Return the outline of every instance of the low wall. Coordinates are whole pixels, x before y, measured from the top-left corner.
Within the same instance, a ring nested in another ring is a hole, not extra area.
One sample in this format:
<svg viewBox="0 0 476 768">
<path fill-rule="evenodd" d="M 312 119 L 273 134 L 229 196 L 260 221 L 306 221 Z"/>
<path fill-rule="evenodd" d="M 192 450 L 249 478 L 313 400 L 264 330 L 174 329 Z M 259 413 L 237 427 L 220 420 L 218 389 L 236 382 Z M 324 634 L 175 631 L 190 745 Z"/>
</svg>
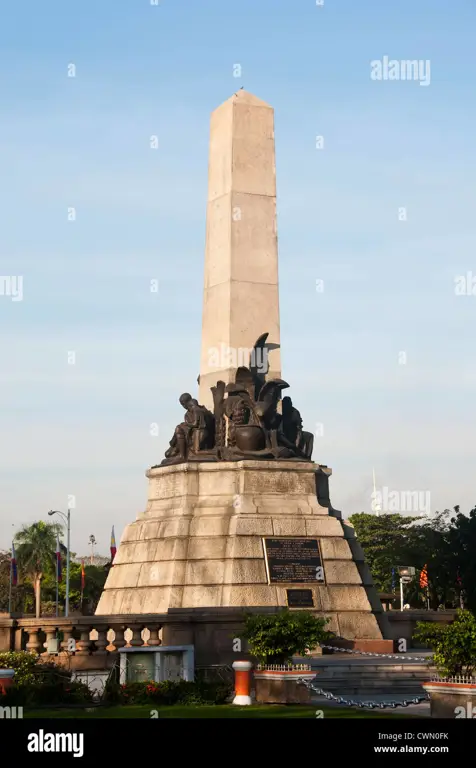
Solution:
<svg viewBox="0 0 476 768">
<path fill-rule="evenodd" d="M 243 630 L 244 619 L 247 613 L 277 613 L 280 608 L 259 608 L 170 609 L 167 614 L 140 615 L 82 616 L 66 618 L 16 618 L 0 617 L 0 651 L 28 649 L 42 655 L 45 660 L 53 660 L 59 664 L 66 664 L 72 669 L 103 669 L 112 666 L 118 658 L 117 649 L 125 646 L 160 645 L 194 645 L 196 666 L 230 665 L 238 658 L 249 659 L 244 640 L 241 647 L 236 642 Z M 408 647 L 417 647 L 411 640 L 417 621 L 435 621 L 448 624 L 455 618 L 455 611 L 409 611 L 390 611 L 386 614 L 389 621 L 392 640 L 406 639 Z M 61 655 L 50 656 L 46 651 L 46 642 L 55 638 L 58 631 L 62 632 Z M 68 651 L 68 642 L 70 638 L 76 639 L 76 652 Z M 391 652 L 392 648 L 360 648 L 376 652 Z M 359 647 L 358 641 L 353 641 L 354 647 Z"/>
<path fill-rule="evenodd" d="M 395 640 L 405 639 L 408 647 L 421 648 L 422 646 L 412 640 L 415 630 L 417 622 L 435 622 L 443 624 L 448 624 L 455 620 L 456 610 L 451 610 L 431 611 L 415 609 L 401 611 L 399 610 L 393 610 L 386 613 L 390 626 L 391 637 Z"/>
<path fill-rule="evenodd" d="M 51 660 L 72 669 L 95 670 L 112 666 L 118 658 L 118 648 L 158 645 L 194 645 L 196 666 L 231 665 L 239 653 L 241 659 L 250 655 L 236 647 L 236 640 L 242 631 L 246 613 L 276 613 L 280 608 L 231 609 L 227 608 L 209 609 L 170 609 L 167 614 L 111 616 L 102 616 L 59 618 L 0 618 L 0 651 L 17 650 L 29 650 L 39 654 L 47 661 Z M 48 641 L 56 638 L 58 630 L 63 634 L 60 655 L 49 655 L 46 650 Z M 68 651 L 68 640 L 73 637 L 76 642 L 76 652 Z"/>
</svg>

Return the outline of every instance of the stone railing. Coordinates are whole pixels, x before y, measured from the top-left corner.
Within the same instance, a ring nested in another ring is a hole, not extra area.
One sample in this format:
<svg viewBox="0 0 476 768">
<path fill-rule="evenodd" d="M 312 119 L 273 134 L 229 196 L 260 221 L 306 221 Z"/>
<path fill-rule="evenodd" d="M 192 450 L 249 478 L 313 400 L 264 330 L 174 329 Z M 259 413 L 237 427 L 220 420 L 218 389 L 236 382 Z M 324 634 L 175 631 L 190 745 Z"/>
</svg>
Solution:
<svg viewBox="0 0 476 768">
<path fill-rule="evenodd" d="M 123 647 L 157 646 L 161 644 L 162 623 L 157 615 L 150 617 L 146 615 L 130 616 L 83 616 L 66 618 L 62 617 L 7 619 L 0 619 L 0 651 L 27 649 L 32 652 L 47 656 L 49 642 L 56 639 L 61 632 L 61 640 L 58 651 L 66 653 L 73 652 L 70 640 L 75 639 L 74 656 L 106 656 Z M 26 646 L 23 638 L 27 635 Z"/>
<path fill-rule="evenodd" d="M 121 614 L 61 617 L 44 617 L 37 619 L 30 617 L 0 616 L 0 651 L 29 649 L 48 658 L 46 646 L 48 640 L 56 639 L 58 630 L 62 633 L 60 655 L 50 656 L 48 660 L 79 670 L 106 669 L 117 663 L 117 650 L 125 646 L 133 647 L 161 645 L 166 646 L 195 645 L 195 662 L 198 666 L 231 665 L 236 659 L 235 640 L 241 636 L 248 613 L 271 614 L 279 612 L 278 607 L 237 607 L 232 608 L 170 609 L 164 614 Z M 68 639 L 75 638 L 76 652 L 68 652 Z M 240 658 L 248 658 L 248 652 L 243 648 L 240 652 Z"/>
<path fill-rule="evenodd" d="M 307 664 L 296 664 L 290 663 L 288 664 L 259 664 L 255 667 L 257 671 L 275 671 L 279 672 L 296 671 L 301 671 L 306 672 L 311 671 L 311 666 Z"/>
<path fill-rule="evenodd" d="M 473 676 L 463 675 L 450 676 L 446 677 L 437 675 L 433 675 L 429 683 L 436 682 L 449 683 L 453 683 L 467 685 L 476 685 L 476 677 Z"/>
</svg>

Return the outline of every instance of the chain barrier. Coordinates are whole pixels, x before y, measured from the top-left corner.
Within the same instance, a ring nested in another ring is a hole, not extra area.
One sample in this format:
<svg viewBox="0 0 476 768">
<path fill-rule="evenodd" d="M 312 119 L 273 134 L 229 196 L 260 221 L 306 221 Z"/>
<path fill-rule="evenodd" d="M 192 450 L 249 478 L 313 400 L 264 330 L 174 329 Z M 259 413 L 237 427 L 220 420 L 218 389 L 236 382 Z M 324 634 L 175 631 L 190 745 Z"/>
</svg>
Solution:
<svg viewBox="0 0 476 768">
<path fill-rule="evenodd" d="M 386 658 L 391 658 L 405 661 L 409 660 L 414 661 L 429 662 L 431 657 L 403 656 L 402 654 L 383 654 L 368 652 L 325 645 L 320 645 L 321 648 L 345 653 L 362 655 L 362 656 Z"/>
<path fill-rule="evenodd" d="M 384 709 L 389 708 L 394 709 L 398 707 L 406 707 L 413 704 L 415 705 L 430 699 L 429 694 L 414 697 L 410 699 L 404 699 L 403 702 L 399 701 L 377 702 L 373 701 L 361 702 L 357 702 L 351 699 L 349 700 L 341 696 L 337 696 L 329 692 L 317 687 L 311 682 L 298 678 L 297 683 L 305 686 L 316 694 L 324 696 L 327 700 L 332 700 L 340 704 L 361 708 L 376 709 Z"/>
</svg>

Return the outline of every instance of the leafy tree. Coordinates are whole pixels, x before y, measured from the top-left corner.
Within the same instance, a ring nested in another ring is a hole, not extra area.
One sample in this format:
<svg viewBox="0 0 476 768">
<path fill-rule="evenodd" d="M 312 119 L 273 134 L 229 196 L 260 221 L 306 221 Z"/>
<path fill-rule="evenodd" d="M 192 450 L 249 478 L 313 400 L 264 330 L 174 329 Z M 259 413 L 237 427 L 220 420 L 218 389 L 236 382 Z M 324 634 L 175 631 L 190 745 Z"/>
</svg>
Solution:
<svg viewBox="0 0 476 768">
<path fill-rule="evenodd" d="M 72 587 L 76 589 L 78 596 L 76 602 L 77 609 L 88 614 L 93 614 L 103 591 L 109 569 L 103 565 L 91 565 L 85 564 L 85 583 L 82 603 L 81 600 L 81 565 L 75 563 L 74 577 L 72 572 L 71 581 Z"/>
<path fill-rule="evenodd" d="M 0 551 L 0 613 L 8 611 L 9 599 L 10 571 L 10 552 Z"/>
<path fill-rule="evenodd" d="M 453 581 L 447 555 L 448 516 L 446 512 L 441 513 L 437 512 L 435 516 L 429 520 L 425 518 L 417 521 L 412 525 L 410 538 L 404 556 L 406 560 L 400 564 L 414 566 L 416 570 L 416 576 L 406 589 L 406 599 L 410 604 L 418 606 L 422 603 L 426 606 L 428 598 L 432 609 L 436 609 L 441 604 L 452 604 L 454 600 Z M 427 588 L 420 587 L 420 573 L 426 565 L 427 570 L 428 584 Z"/>
<path fill-rule="evenodd" d="M 54 615 L 56 610 L 56 537 L 61 534 L 62 526 L 41 521 L 30 525 L 24 525 L 15 538 L 15 543 L 18 572 L 18 582 L 12 591 L 12 609 L 30 613 L 36 604 L 36 616 L 45 615 Z M 75 552 L 70 552 L 70 607 L 72 611 L 80 611 L 87 614 L 93 614 L 105 584 L 110 565 L 109 558 L 97 556 L 98 564 L 93 565 L 85 564 L 85 587 L 81 596 L 81 562 L 75 559 Z M 7 612 L 9 605 L 10 577 L 10 563 L 11 555 L 9 551 L 0 551 L 0 612 Z M 60 612 L 62 612 L 66 595 L 66 547 L 60 542 L 63 564 L 63 576 L 58 589 Z"/>
<path fill-rule="evenodd" d="M 352 515 L 349 519 L 363 548 L 377 588 L 381 591 L 390 591 L 392 580 L 392 568 L 401 565 L 415 566 L 417 576 L 405 589 L 405 600 L 414 606 L 426 605 L 427 590 L 420 587 L 419 576 L 422 569 L 427 565 L 428 583 L 428 594 L 431 608 L 436 609 L 440 605 L 455 607 L 461 606 L 463 600 L 466 607 L 476 612 L 476 507 L 467 515 L 461 514 L 459 506 L 455 506 L 452 513 L 449 509 L 436 513 L 431 519 L 410 517 L 394 514 L 377 516 L 363 513 Z"/>
<path fill-rule="evenodd" d="M 9 607 L 11 555 L 9 551 L 0 552 L 0 612 L 8 612 Z M 26 613 L 34 604 L 34 596 L 33 589 L 28 580 L 18 581 L 16 586 L 12 587 L 12 611 L 21 610 Z"/>
<path fill-rule="evenodd" d="M 359 541 L 364 550 L 367 562 L 372 573 L 375 585 L 379 591 L 390 592 L 392 585 L 392 568 L 401 565 L 411 565 L 406 560 L 408 552 L 412 547 L 415 536 L 412 525 L 419 518 L 403 516 L 399 514 L 386 514 L 379 516 L 363 513 L 351 515 L 348 519 L 354 527 Z"/>
<path fill-rule="evenodd" d="M 304 656 L 308 649 L 312 650 L 319 644 L 327 641 L 332 637 L 332 633 L 325 630 L 325 626 L 330 620 L 326 618 L 317 618 L 307 611 L 292 612 L 286 609 L 276 614 L 266 615 L 259 615 L 251 614 L 246 617 L 244 631 L 242 635 L 248 642 L 251 654 L 257 658 L 261 663 L 275 663 L 279 664 L 288 662 L 294 654 Z"/>
<path fill-rule="evenodd" d="M 431 622 L 418 622 L 415 631 L 414 636 L 417 641 L 427 645 L 435 651 L 433 658 L 439 672 L 446 676 L 466 675 L 471 676 L 476 668 L 476 618 L 473 613 L 467 610 L 458 610 L 455 621 L 450 624 L 436 626 Z"/>
<path fill-rule="evenodd" d="M 448 557 L 452 582 L 458 593 L 462 593 L 466 606 L 476 613 L 476 507 L 471 510 L 468 516 L 461 513 L 458 505 L 454 507 L 455 516 L 451 518 L 451 523 L 448 533 Z"/>
<path fill-rule="evenodd" d="M 55 564 L 56 539 L 62 530 L 62 525 L 40 521 L 29 525 L 24 525 L 15 537 L 18 568 L 21 574 L 29 578 L 33 585 L 35 594 L 35 612 L 36 618 L 40 618 L 41 604 L 41 582 L 44 574 L 54 572 Z"/>
<path fill-rule="evenodd" d="M 79 611 L 93 614 L 103 590 L 107 575 L 107 570 L 103 566 L 85 565 L 85 582 L 83 594 L 81 597 L 81 563 L 70 560 L 70 587 L 69 598 L 71 611 Z M 56 573 L 45 573 L 42 584 L 42 592 L 47 605 L 45 605 L 45 612 L 54 613 L 56 597 Z M 64 574 L 58 590 L 59 601 L 61 608 L 64 604 L 66 593 L 66 580 Z"/>
</svg>

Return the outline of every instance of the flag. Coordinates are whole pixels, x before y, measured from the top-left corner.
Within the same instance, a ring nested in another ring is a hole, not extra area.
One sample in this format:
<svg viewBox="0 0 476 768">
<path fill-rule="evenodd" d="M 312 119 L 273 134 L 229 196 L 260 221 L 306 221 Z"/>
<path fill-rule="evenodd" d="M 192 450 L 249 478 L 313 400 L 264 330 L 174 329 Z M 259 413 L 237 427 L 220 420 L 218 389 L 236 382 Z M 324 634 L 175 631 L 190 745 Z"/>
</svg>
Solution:
<svg viewBox="0 0 476 768">
<path fill-rule="evenodd" d="M 392 593 L 395 589 L 395 568 L 392 568 Z"/>
<path fill-rule="evenodd" d="M 457 579 L 456 577 L 457 582 L 460 587 L 462 586 L 462 580 L 459 569 L 458 568 L 457 575 Z"/>
<path fill-rule="evenodd" d="M 62 578 L 62 565 L 60 545 L 59 540 L 59 536 L 57 536 L 56 555 L 56 566 L 57 582 L 61 584 Z"/>
<path fill-rule="evenodd" d="M 12 542 L 11 565 L 11 582 L 12 586 L 16 586 L 17 584 L 17 567 L 16 556 L 15 552 L 14 543 Z"/>
<path fill-rule="evenodd" d="M 422 589 L 428 587 L 428 580 L 427 565 L 425 565 L 420 574 L 420 586 Z"/>
<path fill-rule="evenodd" d="M 82 560 L 81 563 L 81 592 L 85 591 L 84 590 L 85 584 L 85 579 L 86 575 L 85 572 L 84 560 Z"/>
<path fill-rule="evenodd" d="M 116 544 L 114 530 L 114 526 L 112 527 L 111 538 L 110 548 L 111 554 L 111 562 L 113 562 L 116 554 L 117 549 L 116 548 Z"/>
</svg>

